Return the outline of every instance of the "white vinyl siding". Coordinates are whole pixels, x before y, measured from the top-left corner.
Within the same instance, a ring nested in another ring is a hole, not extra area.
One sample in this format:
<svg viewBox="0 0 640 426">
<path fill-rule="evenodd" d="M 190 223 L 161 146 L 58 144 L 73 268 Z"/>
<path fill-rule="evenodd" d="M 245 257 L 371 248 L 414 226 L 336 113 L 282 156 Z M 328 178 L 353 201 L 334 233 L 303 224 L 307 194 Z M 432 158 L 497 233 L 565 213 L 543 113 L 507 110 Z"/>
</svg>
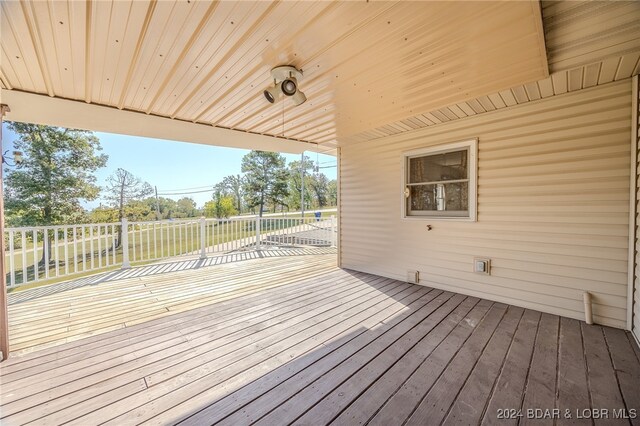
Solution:
<svg viewBox="0 0 640 426">
<path fill-rule="evenodd" d="M 553 97 L 407 133 L 374 140 L 342 144 L 340 162 L 341 184 L 341 267 L 404 280 L 408 270 L 419 270 L 422 284 L 575 318 L 584 319 L 582 291 L 593 293 L 595 322 L 625 328 L 627 312 L 630 154 L 631 79 L 626 80 Z M 398 195 L 398 182 L 403 180 L 402 152 L 478 137 L 478 222 L 403 220 Z M 473 257 L 488 257 L 492 263 L 491 277 L 473 273 Z"/>
</svg>

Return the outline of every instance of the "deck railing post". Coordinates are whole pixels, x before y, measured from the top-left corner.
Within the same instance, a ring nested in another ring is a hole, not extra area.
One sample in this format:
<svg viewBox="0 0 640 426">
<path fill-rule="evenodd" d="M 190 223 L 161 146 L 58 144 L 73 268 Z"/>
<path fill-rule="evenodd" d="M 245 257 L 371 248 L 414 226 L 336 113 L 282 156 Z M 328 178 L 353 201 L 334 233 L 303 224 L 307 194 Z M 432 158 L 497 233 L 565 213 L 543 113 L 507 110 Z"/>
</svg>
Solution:
<svg viewBox="0 0 640 426">
<path fill-rule="evenodd" d="M 207 255 L 206 254 L 206 238 L 205 234 L 206 226 L 206 221 L 205 217 L 201 217 L 200 220 L 200 234 L 201 248 L 200 259 L 206 259 Z"/>
<path fill-rule="evenodd" d="M 121 222 L 122 248 L 122 264 L 121 269 L 127 269 L 131 268 L 129 257 L 129 253 L 128 230 L 128 220 L 124 217 Z"/>
<path fill-rule="evenodd" d="M 336 239 L 337 235 L 336 228 L 336 216 L 332 214 L 331 219 L 331 240 L 330 238 L 331 243 L 331 247 L 335 247 L 336 245 Z"/>
<path fill-rule="evenodd" d="M 258 251 L 261 247 L 261 238 L 260 234 L 261 230 L 261 220 L 260 216 L 257 216 L 255 220 L 256 222 L 255 226 L 256 230 L 256 249 L 258 249 Z"/>
</svg>

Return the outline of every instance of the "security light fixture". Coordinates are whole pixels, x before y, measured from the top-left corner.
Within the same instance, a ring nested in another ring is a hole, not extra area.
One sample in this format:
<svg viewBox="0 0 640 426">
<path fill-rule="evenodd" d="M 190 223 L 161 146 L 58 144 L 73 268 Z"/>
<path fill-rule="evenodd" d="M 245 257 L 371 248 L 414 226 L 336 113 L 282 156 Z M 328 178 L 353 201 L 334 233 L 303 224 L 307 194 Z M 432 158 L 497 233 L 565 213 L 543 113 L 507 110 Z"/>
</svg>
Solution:
<svg viewBox="0 0 640 426">
<path fill-rule="evenodd" d="M 282 93 L 281 89 L 279 84 L 276 84 L 275 86 L 265 89 L 263 93 L 266 99 L 271 103 L 275 103 L 275 101 L 279 98 Z"/>
<path fill-rule="evenodd" d="M 279 66 L 271 70 L 271 75 L 274 81 L 274 85 L 264 90 L 263 94 L 269 103 L 275 103 L 282 95 L 291 98 L 295 106 L 300 105 L 305 102 L 307 98 L 303 92 L 298 89 L 298 80 L 302 79 L 303 75 L 301 71 L 292 66 Z"/>
</svg>

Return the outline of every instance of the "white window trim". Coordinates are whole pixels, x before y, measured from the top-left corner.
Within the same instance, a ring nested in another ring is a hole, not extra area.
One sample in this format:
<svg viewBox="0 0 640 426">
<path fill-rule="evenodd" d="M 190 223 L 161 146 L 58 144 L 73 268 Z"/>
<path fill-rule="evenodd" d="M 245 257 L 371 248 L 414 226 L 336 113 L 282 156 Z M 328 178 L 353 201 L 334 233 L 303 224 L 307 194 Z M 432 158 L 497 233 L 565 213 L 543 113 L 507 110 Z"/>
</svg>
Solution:
<svg viewBox="0 0 640 426">
<path fill-rule="evenodd" d="M 401 207 L 401 217 L 406 220 L 431 221 L 456 221 L 473 222 L 477 221 L 477 176 L 478 138 L 461 141 L 436 145 L 414 150 L 403 152 L 401 160 L 402 170 L 400 197 Z M 464 217 L 456 216 L 424 215 L 407 215 L 407 203 L 405 195 L 405 189 L 407 186 L 407 158 L 422 155 L 428 155 L 455 150 L 468 147 L 469 151 L 469 215 Z"/>
</svg>

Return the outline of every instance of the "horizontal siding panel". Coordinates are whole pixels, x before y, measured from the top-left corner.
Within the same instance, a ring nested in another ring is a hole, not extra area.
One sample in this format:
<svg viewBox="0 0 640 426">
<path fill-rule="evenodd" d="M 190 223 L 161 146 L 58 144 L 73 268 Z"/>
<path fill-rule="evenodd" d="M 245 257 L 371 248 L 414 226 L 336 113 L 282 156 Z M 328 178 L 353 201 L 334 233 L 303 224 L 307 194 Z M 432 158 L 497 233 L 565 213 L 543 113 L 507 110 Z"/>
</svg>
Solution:
<svg viewBox="0 0 640 426">
<path fill-rule="evenodd" d="M 626 315 L 628 260 L 630 129 L 630 80 L 622 81 L 539 100 L 379 139 L 344 144 L 341 148 L 341 254 L 343 267 L 405 280 L 407 270 L 420 270 L 422 284 L 581 319 L 583 315 L 582 291 L 591 291 L 594 296 L 594 314 L 597 322 L 623 328 Z M 470 222 L 429 219 L 402 219 L 402 156 L 405 151 L 475 137 L 479 139 L 478 166 L 478 222 Z M 492 276 L 472 273 L 472 261 L 478 255 L 492 258 Z"/>
</svg>

